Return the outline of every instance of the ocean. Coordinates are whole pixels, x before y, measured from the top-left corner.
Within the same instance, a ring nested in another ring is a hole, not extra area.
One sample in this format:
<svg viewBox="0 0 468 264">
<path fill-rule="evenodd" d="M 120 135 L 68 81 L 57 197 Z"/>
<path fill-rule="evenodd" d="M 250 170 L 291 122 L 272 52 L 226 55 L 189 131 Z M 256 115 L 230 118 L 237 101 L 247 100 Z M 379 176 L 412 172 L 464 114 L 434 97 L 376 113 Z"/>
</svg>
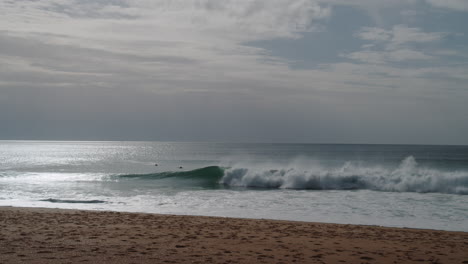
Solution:
<svg viewBox="0 0 468 264">
<path fill-rule="evenodd" d="M 232 217 L 372 225 L 462 231 L 468 231 L 468 146 L 321 144 L 252 144 L 230 143 L 150 142 L 20 141 L 0 141 L 0 206 L 15 206 L 61 208 Z"/>
</svg>

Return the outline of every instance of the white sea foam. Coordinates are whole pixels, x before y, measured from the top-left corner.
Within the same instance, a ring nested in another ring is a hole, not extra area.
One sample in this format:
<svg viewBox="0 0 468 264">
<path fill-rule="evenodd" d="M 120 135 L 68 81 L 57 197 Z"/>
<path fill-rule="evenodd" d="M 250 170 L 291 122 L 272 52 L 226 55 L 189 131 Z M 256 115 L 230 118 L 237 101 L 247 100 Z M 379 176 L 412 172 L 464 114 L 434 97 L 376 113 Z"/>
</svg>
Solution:
<svg viewBox="0 0 468 264">
<path fill-rule="evenodd" d="M 225 170 L 225 176 L 220 180 L 222 184 L 229 186 L 266 188 L 299 189 L 330 190 L 365 189 L 380 191 L 411 192 L 431 192 L 457 194 L 468 194 L 468 172 L 464 171 L 451 172 L 419 167 L 414 157 L 410 156 L 402 161 L 397 168 L 386 168 L 378 166 L 361 166 L 351 162 L 344 163 L 341 167 L 333 168 L 325 168 L 316 163 L 307 167 L 294 164 L 280 168 L 276 168 L 271 165 L 235 165 Z"/>
</svg>

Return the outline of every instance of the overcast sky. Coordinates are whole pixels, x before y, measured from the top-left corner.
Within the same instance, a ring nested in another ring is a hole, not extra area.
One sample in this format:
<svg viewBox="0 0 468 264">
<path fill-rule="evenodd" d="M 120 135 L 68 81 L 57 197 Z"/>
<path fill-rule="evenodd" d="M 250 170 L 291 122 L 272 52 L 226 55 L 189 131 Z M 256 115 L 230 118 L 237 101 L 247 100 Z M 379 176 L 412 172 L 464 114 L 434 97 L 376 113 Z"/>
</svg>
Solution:
<svg viewBox="0 0 468 264">
<path fill-rule="evenodd" d="M 115 140 L 227 141 L 258 142 L 366 143 L 463 144 L 468 144 L 468 0 L 91 0 L 0 0 L 0 139 Z"/>
</svg>

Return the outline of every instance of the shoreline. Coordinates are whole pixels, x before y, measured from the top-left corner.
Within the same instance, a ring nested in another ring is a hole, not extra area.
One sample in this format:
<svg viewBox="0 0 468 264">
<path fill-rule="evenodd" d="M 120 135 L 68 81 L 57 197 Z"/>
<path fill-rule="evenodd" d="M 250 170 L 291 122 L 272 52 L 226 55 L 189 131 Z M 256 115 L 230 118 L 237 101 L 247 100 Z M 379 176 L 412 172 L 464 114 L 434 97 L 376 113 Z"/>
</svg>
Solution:
<svg viewBox="0 0 468 264">
<path fill-rule="evenodd" d="M 328 222 L 313 221 L 295 220 L 282 219 L 268 218 L 259 218 L 237 217 L 226 216 L 204 215 L 198 215 L 170 213 L 159 213 L 136 211 L 117 211 L 111 210 L 71 208 L 53 207 L 47 207 L 37 206 L 39 207 L 25 206 L 0 205 L 0 213 L 6 208 L 17 209 L 36 210 L 65 211 L 69 211 L 97 213 L 112 213 L 135 214 L 149 215 L 160 216 L 179 216 L 194 217 L 209 218 L 222 219 L 245 220 L 249 221 L 250 220 L 269 221 L 290 223 L 309 224 L 331 225 L 346 226 L 368 227 L 372 228 L 374 227 L 379 228 L 400 229 L 405 230 L 436 231 L 456 233 L 464 233 L 468 234 L 468 231 L 452 230 L 439 229 L 425 228 L 398 226 L 391 226 L 372 224 L 356 224 L 350 223 Z"/>
<path fill-rule="evenodd" d="M 315 263 L 468 263 L 468 232 L 373 226 L 260 219 L 230 218 L 223 217 L 176 215 L 47 208 L 0 206 L 0 263 L 75 263 L 82 262 L 107 263 Z"/>
</svg>

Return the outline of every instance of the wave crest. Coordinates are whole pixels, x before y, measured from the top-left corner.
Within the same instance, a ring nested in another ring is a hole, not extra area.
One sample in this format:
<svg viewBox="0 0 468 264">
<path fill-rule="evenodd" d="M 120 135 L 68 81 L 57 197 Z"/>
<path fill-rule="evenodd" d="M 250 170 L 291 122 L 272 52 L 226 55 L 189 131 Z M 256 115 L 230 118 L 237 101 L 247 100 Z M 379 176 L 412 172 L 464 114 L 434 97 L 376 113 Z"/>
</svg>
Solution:
<svg viewBox="0 0 468 264">
<path fill-rule="evenodd" d="M 331 169 L 326 169 L 316 165 L 305 170 L 296 168 L 267 169 L 256 166 L 247 168 L 243 167 L 235 167 L 227 168 L 220 183 L 228 186 L 265 188 L 300 189 L 323 190 L 343 190 L 366 189 L 378 191 L 411 192 L 419 192 L 423 193 L 430 192 L 460 194 L 468 194 L 468 172 L 447 172 L 419 167 L 414 157 L 410 156 L 403 160 L 399 166 L 394 169 L 390 169 L 379 167 L 364 167 L 358 166 L 350 162 L 346 162 L 342 167 Z"/>
</svg>

